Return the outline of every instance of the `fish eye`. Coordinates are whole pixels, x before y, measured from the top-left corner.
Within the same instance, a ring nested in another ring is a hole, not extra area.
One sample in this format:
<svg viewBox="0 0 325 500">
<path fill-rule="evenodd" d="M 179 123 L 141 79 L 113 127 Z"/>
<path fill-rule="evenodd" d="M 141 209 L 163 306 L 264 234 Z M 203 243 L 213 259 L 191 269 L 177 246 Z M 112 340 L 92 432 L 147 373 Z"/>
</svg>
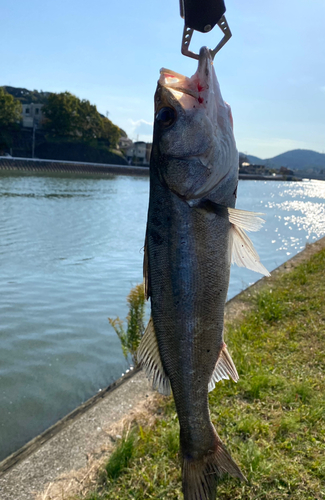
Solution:
<svg viewBox="0 0 325 500">
<path fill-rule="evenodd" d="M 177 117 L 175 109 L 171 107 L 162 107 L 158 112 L 155 117 L 157 122 L 161 127 L 166 128 L 170 127 L 176 120 Z"/>
</svg>

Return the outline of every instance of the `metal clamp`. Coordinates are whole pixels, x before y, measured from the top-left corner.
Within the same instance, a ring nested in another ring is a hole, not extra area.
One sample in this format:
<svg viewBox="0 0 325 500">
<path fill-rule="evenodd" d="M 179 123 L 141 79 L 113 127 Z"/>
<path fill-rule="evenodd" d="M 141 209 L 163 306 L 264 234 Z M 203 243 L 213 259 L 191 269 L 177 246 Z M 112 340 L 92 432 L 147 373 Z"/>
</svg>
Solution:
<svg viewBox="0 0 325 500">
<path fill-rule="evenodd" d="M 210 49 L 211 56 L 213 60 L 218 51 L 225 45 L 232 35 L 228 24 L 226 19 L 224 15 L 223 15 L 217 24 L 224 34 L 223 38 L 221 40 L 215 48 L 214 50 Z M 181 49 L 181 53 L 186 56 L 193 58 L 197 60 L 199 59 L 199 55 L 189 50 L 189 47 L 194 30 L 185 25 L 184 29 L 183 34 Z M 211 25 L 205 26 L 205 31 L 207 32 L 211 30 Z"/>
</svg>

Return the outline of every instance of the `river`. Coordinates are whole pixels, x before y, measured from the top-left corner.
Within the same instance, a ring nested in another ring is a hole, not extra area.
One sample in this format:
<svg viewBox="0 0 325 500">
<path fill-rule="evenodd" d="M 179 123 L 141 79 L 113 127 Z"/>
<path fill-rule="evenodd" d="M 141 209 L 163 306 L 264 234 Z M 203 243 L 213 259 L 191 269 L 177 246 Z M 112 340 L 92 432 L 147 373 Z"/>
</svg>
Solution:
<svg viewBox="0 0 325 500">
<path fill-rule="evenodd" d="M 0 460 L 4 458 L 120 376 L 128 366 L 122 354 L 119 341 L 107 318 L 127 315 L 126 297 L 132 286 L 142 281 L 142 260 L 149 187 L 148 178 L 114 176 L 102 178 L 55 175 L 9 175 L 0 174 Z M 237 208 L 263 212 L 266 223 L 261 231 L 250 234 L 263 263 L 270 271 L 325 234 L 325 181 L 289 182 L 239 181 Z M 233 265 L 228 297 L 232 297 L 262 276 Z"/>
</svg>

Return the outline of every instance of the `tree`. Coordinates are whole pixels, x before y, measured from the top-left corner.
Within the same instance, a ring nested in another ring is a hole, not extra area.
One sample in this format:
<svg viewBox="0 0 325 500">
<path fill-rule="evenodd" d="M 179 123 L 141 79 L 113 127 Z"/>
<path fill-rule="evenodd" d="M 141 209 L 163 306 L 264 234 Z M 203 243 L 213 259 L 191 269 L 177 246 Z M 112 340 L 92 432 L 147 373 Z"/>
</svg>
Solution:
<svg viewBox="0 0 325 500">
<path fill-rule="evenodd" d="M 0 88 L 0 128 L 5 128 L 9 127 L 14 126 L 21 120 L 22 110 L 22 106 L 20 102 L 12 96 L 5 91 L 1 86 Z"/>
<path fill-rule="evenodd" d="M 120 136 L 123 137 L 125 137 L 126 139 L 127 135 L 125 131 L 123 129 L 119 128 L 120 132 Z"/>
<path fill-rule="evenodd" d="M 95 105 L 93 105 L 87 100 L 81 100 L 69 92 L 55 94 L 50 94 L 47 103 L 43 106 L 42 111 L 45 116 L 44 128 L 51 137 L 68 137 L 76 139 L 82 142 L 87 142 L 100 141 L 106 146 L 115 148 L 121 135 L 122 131 L 107 118 L 101 115 L 98 111 Z"/>
<path fill-rule="evenodd" d="M 59 136 L 78 136 L 78 124 L 79 104 L 80 100 L 75 96 L 69 92 L 57 93 L 50 93 L 47 104 L 43 105 L 42 112 L 45 117 L 44 123 L 43 125 L 45 130 L 51 135 L 55 137 Z"/>
<path fill-rule="evenodd" d="M 108 118 L 104 117 L 102 117 L 101 127 L 101 131 L 100 140 L 108 142 L 109 146 L 113 148 L 117 146 L 118 141 L 121 136 L 121 129 L 112 123 Z"/>
<path fill-rule="evenodd" d="M 91 105 L 88 100 L 79 101 L 78 126 L 78 134 L 83 140 L 88 141 L 100 138 L 102 129 L 102 118 L 100 114 L 99 114 L 95 105 Z"/>
</svg>

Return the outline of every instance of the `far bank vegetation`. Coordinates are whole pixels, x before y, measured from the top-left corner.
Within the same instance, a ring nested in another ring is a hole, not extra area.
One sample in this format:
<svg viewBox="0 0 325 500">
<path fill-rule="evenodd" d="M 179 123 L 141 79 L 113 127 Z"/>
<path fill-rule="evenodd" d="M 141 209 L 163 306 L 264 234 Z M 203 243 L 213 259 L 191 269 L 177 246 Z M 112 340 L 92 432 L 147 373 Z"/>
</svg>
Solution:
<svg viewBox="0 0 325 500">
<path fill-rule="evenodd" d="M 120 137 L 126 137 L 126 133 L 105 116 L 99 113 L 95 105 L 91 104 L 89 100 L 81 99 L 69 92 L 53 93 L 30 91 L 8 87 L 0 87 L 0 154 L 11 152 L 13 156 L 31 157 L 34 143 L 34 156 L 38 158 L 91 162 L 123 164 L 127 163 L 123 156 L 116 148 Z M 22 116 L 22 104 L 41 104 L 42 121 L 34 123 L 30 128 L 23 127 Z"/>
</svg>

